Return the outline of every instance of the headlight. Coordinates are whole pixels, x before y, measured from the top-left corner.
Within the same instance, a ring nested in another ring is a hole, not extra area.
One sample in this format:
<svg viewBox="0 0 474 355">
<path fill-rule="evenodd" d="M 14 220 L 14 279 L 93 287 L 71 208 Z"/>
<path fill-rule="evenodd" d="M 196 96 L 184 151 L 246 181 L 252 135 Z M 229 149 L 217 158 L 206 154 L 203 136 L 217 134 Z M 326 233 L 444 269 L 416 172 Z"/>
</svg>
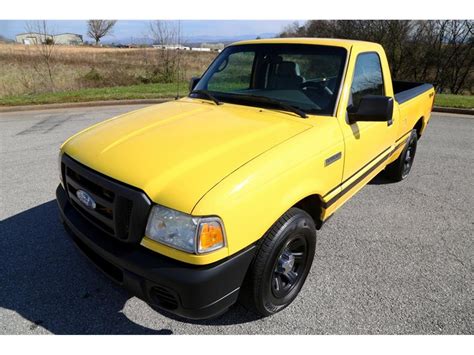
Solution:
<svg viewBox="0 0 474 355">
<path fill-rule="evenodd" d="M 218 217 L 196 217 L 158 205 L 155 205 L 151 210 L 145 233 L 147 237 L 158 242 L 183 251 L 191 253 L 205 253 L 222 248 L 225 244 L 223 225 L 221 221 Z"/>
</svg>

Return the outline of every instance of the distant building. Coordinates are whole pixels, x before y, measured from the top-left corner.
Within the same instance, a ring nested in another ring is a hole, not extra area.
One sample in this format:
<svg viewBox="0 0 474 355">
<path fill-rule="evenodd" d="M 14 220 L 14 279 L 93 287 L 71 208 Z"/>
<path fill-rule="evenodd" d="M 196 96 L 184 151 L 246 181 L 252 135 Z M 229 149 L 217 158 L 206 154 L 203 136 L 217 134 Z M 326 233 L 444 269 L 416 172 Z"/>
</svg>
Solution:
<svg viewBox="0 0 474 355">
<path fill-rule="evenodd" d="M 223 50 L 225 46 L 223 43 L 202 43 L 201 46 L 201 48 L 208 48 L 213 51 L 219 51 L 219 52 Z"/>
<path fill-rule="evenodd" d="M 75 34 L 71 33 L 66 33 L 55 35 L 36 33 L 38 32 L 29 32 L 27 33 L 23 33 L 16 35 L 16 42 L 27 45 L 44 44 L 51 40 L 54 44 L 65 45 L 83 45 L 83 39 L 82 35 Z"/>
<path fill-rule="evenodd" d="M 45 43 L 49 40 L 53 41 L 53 36 L 46 34 L 42 34 L 34 32 L 30 32 L 28 33 L 21 33 L 17 35 L 16 36 L 16 42 L 19 43 L 29 45 L 40 44 Z"/>
<path fill-rule="evenodd" d="M 71 33 L 61 33 L 63 34 L 54 35 L 53 38 L 55 44 L 64 45 L 82 45 L 83 43 L 83 39 L 82 35 Z"/>
<path fill-rule="evenodd" d="M 210 52 L 211 50 L 211 48 L 196 47 L 192 47 L 191 50 L 194 51 L 206 52 Z"/>
<path fill-rule="evenodd" d="M 187 47 L 180 44 L 155 44 L 151 46 L 154 48 L 170 50 L 190 50 L 190 47 Z"/>
<path fill-rule="evenodd" d="M 204 43 L 200 44 L 200 45 L 197 43 L 193 45 L 199 45 L 199 47 L 192 47 L 184 46 L 181 44 L 153 44 L 152 46 L 153 48 L 169 50 L 187 50 L 203 52 L 209 52 L 213 51 L 220 52 L 224 48 L 224 44 L 220 43 Z"/>
</svg>

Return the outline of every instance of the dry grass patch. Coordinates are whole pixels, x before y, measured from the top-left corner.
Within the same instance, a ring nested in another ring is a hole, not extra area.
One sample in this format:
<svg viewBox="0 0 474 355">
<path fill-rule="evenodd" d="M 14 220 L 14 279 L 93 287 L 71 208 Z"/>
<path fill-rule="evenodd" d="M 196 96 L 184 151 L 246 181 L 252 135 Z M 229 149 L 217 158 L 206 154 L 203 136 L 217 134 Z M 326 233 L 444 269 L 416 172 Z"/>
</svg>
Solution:
<svg viewBox="0 0 474 355">
<path fill-rule="evenodd" d="M 178 52 L 166 53 L 162 50 L 150 48 L 136 48 L 132 49 L 110 48 L 55 46 L 51 60 L 52 74 L 52 80 L 47 80 L 46 70 L 39 46 L 28 46 L 16 44 L 0 44 L 0 97 L 27 94 L 33 94 L 82 89 L 134 85 L 146 83 L 165 83 L 176 80 L 173 74 L 164 76 L 165 56 L 177 56 Z M 187 81 L 193 76 L 200 75 L 214 58 L 216 53 L 181 51 L 180 56 L 180 79 Z"/>
</svg>

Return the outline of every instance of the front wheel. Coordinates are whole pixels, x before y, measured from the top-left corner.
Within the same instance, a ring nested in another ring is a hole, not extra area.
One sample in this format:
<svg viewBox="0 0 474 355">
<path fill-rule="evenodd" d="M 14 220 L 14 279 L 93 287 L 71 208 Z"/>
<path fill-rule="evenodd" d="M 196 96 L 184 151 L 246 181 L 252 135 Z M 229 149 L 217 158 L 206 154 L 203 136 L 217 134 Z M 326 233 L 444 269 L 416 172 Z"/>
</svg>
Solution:
<svg viewBox="0 0 474 355">
<path fill-rule="evenodd" d="M 280 311 L 292 303 L 302 288 L 310 269 L 314 257 L 316 241 L 316 229 L 312 218 L 303 210 L 296 208 L 291 208 L 273 225 L 260 242 L 255 258 L 250 267 L 240 293 L 240 302 L 248 309 L 262 316 L 268 316 Z"/>
<path fill-rule="evenodd" d="M 409 138 L 407 144 L 397 160 L 393 162 L 386 167 L 386 175 L 390 180 L 397 181 L 402 181 L 407 177 L 411 170 L 414 161 L 417 145 L 417 135 L 416 130 L 412 130 Z"/>
</svg>

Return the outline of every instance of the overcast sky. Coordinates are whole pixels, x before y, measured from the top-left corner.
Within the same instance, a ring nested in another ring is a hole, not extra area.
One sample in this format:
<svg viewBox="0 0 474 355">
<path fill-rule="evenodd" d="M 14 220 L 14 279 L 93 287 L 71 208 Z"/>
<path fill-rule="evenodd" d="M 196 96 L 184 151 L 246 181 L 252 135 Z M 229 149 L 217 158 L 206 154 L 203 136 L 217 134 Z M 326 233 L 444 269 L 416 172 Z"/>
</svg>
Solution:
<svg viewBox="0 0 474 355">
<path fill-rule="evenodd" d="M 235 37 L 247 35 L 258 35 L 268 33 L 278 33 L 287 25 L 293 22 L 288 20 L 185 20 L 180 22 L 184 37 L 207 36 L 216 36 Z M 146 37 L 148 31 L 149 21 L 139 20 L 119 20 L 114 29 L 113 35 L 105 39 L 112 42 L 114 39 L 125 39 Z M 48 21 L 48 26 L 52 28 L 52 32 L 57 33 L 69 32 L 83 35 L 85 40 L 91 40 L 86 37 L 87 27 L 85 20 L 72 20 L 68 21 L 60 20 Z M 0 20 L 0 34 L 8 38 L 14 39 L 16 34 L 26 31 L 28 21 L 22 20 Z"/>
</svg>

